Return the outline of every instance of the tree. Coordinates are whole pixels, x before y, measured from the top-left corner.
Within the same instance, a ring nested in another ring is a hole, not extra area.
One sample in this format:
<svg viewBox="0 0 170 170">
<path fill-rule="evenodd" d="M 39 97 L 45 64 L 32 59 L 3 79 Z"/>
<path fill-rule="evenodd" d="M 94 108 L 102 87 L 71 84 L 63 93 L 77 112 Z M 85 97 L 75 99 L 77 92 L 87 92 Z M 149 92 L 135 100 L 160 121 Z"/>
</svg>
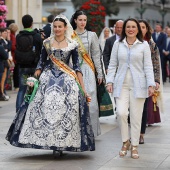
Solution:
<svg viewBox="0 0 170 170">
<path fill-rule="evenodd" d="M 103 6 L 104 6 L 106 10 L 106 14 L 110 16 L 112 14 L 117 15 L 119 12 L 119 7 L 117 2 L 115 1 L 117 0 L 97 0 L 100 1 Z M 75 9 L 79 9 L 83 3 L 84 3 L 88 0 L 71 0 L 73 4 Z"/>
</svg>

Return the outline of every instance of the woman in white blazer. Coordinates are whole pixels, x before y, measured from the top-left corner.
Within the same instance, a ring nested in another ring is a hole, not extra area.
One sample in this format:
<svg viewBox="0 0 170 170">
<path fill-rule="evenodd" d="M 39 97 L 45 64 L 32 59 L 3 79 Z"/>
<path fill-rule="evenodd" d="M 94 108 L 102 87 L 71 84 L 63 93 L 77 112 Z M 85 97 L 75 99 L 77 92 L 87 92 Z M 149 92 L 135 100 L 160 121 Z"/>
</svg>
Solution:
<svg viewBox="0 0 170 170">
<path fill-rule="evenodd" d="M 128 109 L 130 109 L 130 113 L 131 127 L 130 131 L 131 141 L 131 157 L 135 159 L 139 158 L 137 147 L 139 144 L 139 140 L 141 125 L 141 121 L 144 103 L 145 99 L 153 94 L 153 86 L 155 86 L 154 78 L 153 69 L 151 58 L 151 54 L 149 46 L 147 42 L 143 40 L 142 32 L 138 21 L 132 18 L 128 18 L 124 23 L 122 33 L 120 40 L 115 42 L 112 50 L 110 62 L 108 69 L 108 73 L 106 79 L 108 92 L 113 93 L 113 95 L 116 99 L 116 106 L 117 110 L 118 120 L 120 127 L 123 145 L 119 154 L 122 158 L 127 154 L 127 150 L 130 148 L 128 124 L 127 120 L 129 115 Z"/>
</svg>

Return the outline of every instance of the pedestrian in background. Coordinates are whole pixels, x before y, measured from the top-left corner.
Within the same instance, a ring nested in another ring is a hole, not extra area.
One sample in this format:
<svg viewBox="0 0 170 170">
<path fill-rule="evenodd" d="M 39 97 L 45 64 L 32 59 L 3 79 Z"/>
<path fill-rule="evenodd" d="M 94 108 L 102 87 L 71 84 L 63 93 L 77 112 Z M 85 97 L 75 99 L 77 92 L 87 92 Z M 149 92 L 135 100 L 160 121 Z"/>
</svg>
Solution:
<svg viewBox="0 0 170 170">
<path fill-rule="evenodd" d="M 163 53 L 163 51 L 166 47 L 166 35 L 167 34 L 163 33 L 162 26 L 160 23 L 157 23 L 155 27 L 155 32 L 153 33 L 152 34 L 153 41 L 155 42 L 159 50 L 161 63 L 162 75 L 163 83 L 167 82 L 166 81 L 167 74 L 166 71 L 166 62 L 167 64 L 165 57 Z"/>
<path fill-rule="evenodd" d="M 163 50 L 164 60 L 165 62 L 164 63 L 167 71 L 166 70 L 167 74 L 168 72 L 167 77 L 169 77 L 169 83 L 170 81 L 170 28 L 167 28 L 167 32 L 165 33 L 167 33 L 166 42 L 166 46 Z M 168 66 L 167 64 L 168 62 Z"/>
<path fill-rule="evenodd" d="M 122 20 L 118 20 L 115 25 L 115 34 L 109 38 L 107 39 L 106 40 L 105 47 L 104 45 L 103 58 L 104 64 L 106 72 L 107 74 L 108 67 L 110 60 L 111 53 L 113 45 L 116 40 L 119 40 L 121 35 L 123 26 L 123 22 Z"/>
<path fill-rule="evenodd" d="M 43 27 L 44 32 L 45 36 L 45 38 L 46 38 L 50 37 L 51 31 L 51 23 L 52 23 L 54 19 L 54 15 L 49 15 L 47 18 L 48 23 Z"/>
<path fill-rule="evenodd" d="M 8 57 L 8 53 L 7 52 L 1 44 L 0 47 L 0 85 L 1 83 L 2 76 L 4 72 L 4 61 L 10 59 Z M 0 90 L 0 101 L 8 101 L 9 99 L 5 96 L 3 91 Z"/>
<path fill-rule="evenodd" d="M 16 39 L 16 46 L 15 55 L 16 61 L 19 65 L 19 90 L 17 95 L 16 104 L 16 112 L 20 107 L 21 105 L 24 100 L 24 97 L 27 87 L 25 83 L 25 81 L 26 77 L 33 76 L 35 71 L 35 69 L 39 60 L 42 46 L 42 40 L 40 34 L 35 31 L 32 29 L 33 25 L 33 17 L 27 14 L 22 17 L 22 22 L 24 29 L 17 34 Z"/>
<path fill-rule="evenodd" d="M 102 30 L 102 31 L 99 37 L 99 43 L 101 47 L 102 51 L 103 52 L 105 44 L 107 38 L 111 37 L 112 35 L 110 28 L 106 27 Z"/>
<path fill-rule="evenodd" d="M 13 77 L 14 87 L 17 91 L 19 88 L 19 66 L 17 62 L 16 61 L 15 57 L 16 43 L 16 32 L 18 31 L 18 27 L 17 24 L 13 23 L 9 25 L 9 29 L 11 32 L 10 37 L 12 45 L 11 48 L 11 54 L 13 58 L 13 61 L 15 65 L 14 66 Z"/>
<path fill-rule="evenodd" d="M 8 78 L 10 65 L 12 61 L 11 50 L 11 45 L 10 34 L 10 30 L 9 30 L 6 28 L 0 28 L 0 35 L 1 33 L 0 43 L 4 48 L 6 52 L 7 52 L 9 57 L 8 58 L 10 59 L 4 60 L 4 70 L 1 80 L 1 84 L 0 89 L 1 87 L 1 92 L 6 100 L 9 100 L 9 96 L 6 94 L 6 90 L 5 88 L 7 81 Z"/>
<path fill-rule="evenodd" d="M 131 157 L 135 159 L 139 159 L 139 156 L 137 148 L 139 144 L 140 131 L 141 127 L 141 122 L 144 102 L 147 97 L 152 95 L 154 91 L 152 86 L 155 86 L 152 63 L 151 58 L 151 54 L 149 46 L 147 42 L 142 40 L 143 38 L 140 26 L 137 20 L 132 18 L 129 18 L 124 22 L 123 27 L 121 39 L 115 42 L 112 50 L 111 57 L 108 69 L 108 73 L 106 79 L 108 92 L 113 93 L 113 95 L 116 99 L 116 105 L 118 120 L 121 132 L 122 139 L 123 145 L 119 154 L 123 158 L 126 154 L 130 147 L 128 124 L 128 116 L 129 112 L 128 109 L 130 109 L 130 124 L 131 146 Z"/>
</svg>

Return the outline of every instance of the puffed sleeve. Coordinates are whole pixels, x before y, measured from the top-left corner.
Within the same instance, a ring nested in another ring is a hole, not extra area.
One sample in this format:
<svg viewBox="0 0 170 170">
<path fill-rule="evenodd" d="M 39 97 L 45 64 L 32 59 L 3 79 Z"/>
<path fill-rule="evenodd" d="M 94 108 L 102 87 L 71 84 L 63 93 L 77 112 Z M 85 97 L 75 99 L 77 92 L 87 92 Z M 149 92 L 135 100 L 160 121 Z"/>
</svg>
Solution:
<svg viewBox="0 0 170 170">
<path fill-rule="evenodd" d="M 106 78 L 106 83 L 114 83 L 114 79 L 118 65 L 118 55 L 117 57 L 118 52 L 117 52 L 119 48 L 119 43 L 120 43 L 118 40 L 116 41 L 115 42 L 112 49 L 111 54 L 110 62 L 108 68 L 108 72 Z"/>
<path fill-rule="evenodd" d="M 143 56 L 144 60 L 144 71 L 146 76 L 147 82 L 147 87 L 151 86 L 155 86 L 154 75 L 153 71 L 153 67 L 151 57 L 151 53 L 149 45 L 145 40 L 144 45 L 145 45 L 144 50 L 145 48 L 144 53 L 144 58 Z"/>
<path fill-rule="evenodd" d="M 44 46 L 42 46 L 41 55 L 40 54 L 40 59 L 37 65 L 36 70 L 39 69 L 42 71 L 44 68 L 46 63 L 47 57 L 48 55 Z"/>
<path fill-rule="evenodd" d="M 97 73 L 97 78 L 101 78 L 103 77 L 102 66 L 101 60 L 102 52 L 100 49 L 99 42 L 98 38 L 95 32 L 93 32 L 92 39 L 92 41 L 90 49 L 91 56 L 95 66 Z"/>
<path fill-rule="evenodd" d="M 82 74 L 80 67 L 78 53 L 78 48 L 76 47 L 77 48 L 73 49 L 71 53 L 72 57 L 73 70 L 76 71 L 81 72 Z"/>
</svg>

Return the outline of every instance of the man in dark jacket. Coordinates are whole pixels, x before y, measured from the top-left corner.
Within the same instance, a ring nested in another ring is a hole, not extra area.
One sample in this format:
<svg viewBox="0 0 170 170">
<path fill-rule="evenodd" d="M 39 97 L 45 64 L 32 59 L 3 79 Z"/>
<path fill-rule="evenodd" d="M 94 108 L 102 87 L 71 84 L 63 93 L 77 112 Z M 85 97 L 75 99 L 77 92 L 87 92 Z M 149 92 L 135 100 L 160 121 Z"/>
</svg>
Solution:
<svg viewBox="0 0 170 170">
<path fill-rule="evenodd" d="M 166 47 L 166 33 L 165 35 L 162 31 L 162 25 L 158 23 L 157 23 L 155 27 L 155 31 L 152 35 L 152 37 L 158 48 L 160 53 L 161 64 L 162 74 L 163 82 L 166 82 L 166 58 L 164 56 L 163 51 Z"/>
<path fill-rule="evenodd" d="M 166 43 L 166 47 L 163 49 L 164 59 L 164 63 L 162 64 L 164 64 L 163 68 L 165 69 L 164 72 L 166 72 L 167 62 L 169 62 L 169 66 L 168 70 L 169 68 L 168 72 L 170 69 L 170 28 L 168 28 L 167 31 Z M 170 81 L 170 74 L 169 76 L 169 83 Z M 166 80 L 165 78 L 164 80 Z"/>
<path fill-rule="evenodd" d="M 113 45 L 116 40 L 120 38 L 122 31 L 123 26 L 123 22 L 122 20 L 118 20 L 115 25 L 115 35 L 114 35 L 111 37 L 107 39 L 106 40 L 106 41 L 103 53 L 103 59 L 106 72 L 107 73 L 109 63 L 112 49 Z"/>
<path fill-rule="evenodd" d="M 33 49 L 31 50 L 34 50 L 36 54 L 37 62 L 31 63 L 28 62 L 23 64 L 19 64 L 20 69 L 19 70 L 19 78 L 20 76 L 19 85 L 19 90 L 17 95 L 16 106 L 16 110 L 18 110 L 24 99 L 24 97 L 27 87 L 25 84 L 25 80 L 24 77 L 33 76 L 39 59 L 42 46 L 42 40 L 40 34 L 35 31 L 32 29 L 33 23 L 33 18 L 29 15 L 27 14 L 22 17 L 22 22 L 24 29 L 25 30 L 20 31 L 18 35 L 17 34 L 16 39 L 17 41 L 17 37 L 18 37 L 22 34 L 24 34 L 30 36 L 30 34 L 33 38 Z M 16 42 L 16 46 L 20 43 L 16 41 Z M 23 57 L 25 57 L 24 52 L 22 52 Z M 19 63 L 17 60 L 17 55 L 16 57 L 16 61 Z M 19 42 L 19 39 L 18 40 Z"/>
<path fill-rule="evenodd" d="M 47 18 L 48 22 L 43 28 L 45 34 L 45 38 L 46 38 L 50 37 L 51 31 L 51 23 L 52 23 L 54 19 L 54 15 L 49 15 Z"/>
</svg>

